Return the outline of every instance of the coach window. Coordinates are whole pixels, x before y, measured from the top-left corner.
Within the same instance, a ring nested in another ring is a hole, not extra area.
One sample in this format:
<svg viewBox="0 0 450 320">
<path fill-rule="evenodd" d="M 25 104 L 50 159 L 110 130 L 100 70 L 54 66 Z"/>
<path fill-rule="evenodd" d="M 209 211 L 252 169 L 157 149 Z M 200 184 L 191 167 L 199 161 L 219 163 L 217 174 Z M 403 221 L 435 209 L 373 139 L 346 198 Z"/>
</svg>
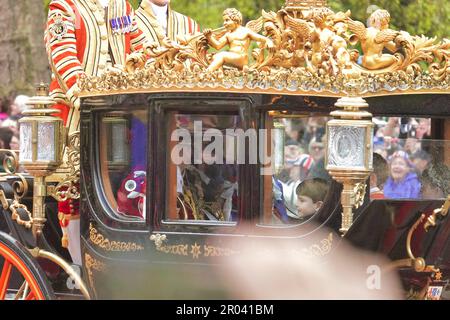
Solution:
<svg viewBox="0 0 450 320">
<path fill-rule="evenodd" d="M 99 129 L 100 169 L 102 180 L 104 194 L 116 218 L 128 220 L 145 220 L 145 213 L 147 174 L 146 170 L 147 166 L 147 110 L 134 110 L 132 111 L 117 111 L 100 114 Z"/>
<path fill-rule="evenodd" d="M 240 178 L 239 167 L 235 160 L 236 143 L 235 132 L 240 126 L 239 116 L 232 114 L 226 115 L 220 114 L 185 114 L 172 112 L 167 115 L 168 119 L 168 128 L 167 177 L 168 181 L 167 187 L 166 220 L 180 220 L 230 222 L 236 221 L 239 214 L 239 203 L 240 191 L 238 187 Z"/>
<path fill-rule="evenodd" d="M 407 118 L 393 117 L 374 117 L 373 121 L 375 125 L 373 146 L 374 154 L 374 171 L 371 175 L 371 200 L 380 199 L 442 199 L 447 197 L 450 193 L 450 141 L 433 139 L 432 134 L 434 128 L 432 119 L 411 117 Z"/>
<path fill-rule="evenodd" d="M 304 223 L 314 216 L 321 208 L 328 191 L 331 178 L 324 167 L 325 143 L 325 128 L 328 118 L 322 115 L 296 114 L 285 115 L 269 112 L 266 117 L 266 128 L 272 131 L 272 143 L 267 147 L 270 149 L 272 170 L 263 176 L 264 183 L 263 216 L 263 223 L 271 225 L 288 225 Z"/>
</svg>

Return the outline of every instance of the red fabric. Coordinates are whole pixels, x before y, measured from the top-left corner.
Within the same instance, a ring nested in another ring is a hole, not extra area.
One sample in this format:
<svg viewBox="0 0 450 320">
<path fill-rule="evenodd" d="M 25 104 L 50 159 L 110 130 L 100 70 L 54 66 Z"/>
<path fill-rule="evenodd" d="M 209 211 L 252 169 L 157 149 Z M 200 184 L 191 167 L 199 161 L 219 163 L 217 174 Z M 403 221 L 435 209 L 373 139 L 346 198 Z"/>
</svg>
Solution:
<svg viewBox="0 0 450 320">
<path fill-rule="evenodd" d="M 126 215 L 139 217 L 143 217 L 142 211 L 144 206 L 145 196 L 144 198 L 139 196 L 135 198 L 127 198 L 130 192 L 125 189 L 125 185 L 127 181 L 132 180 L 136 182 L 137 186 L 136 190 L 140 193 L 146 195 L 146 178 L 144 177 L 134 178 L 134 171 L 123 180 L 119 189 L 117 193 L 117 207 L 118 212 Z"/>
<path fill-rule="evenodd" d="M 382 191 L 375 191 L 377 192 L 373 192 L 370 194 L 370 198 L 374 200 L 376 200 L 385 199 L 384 194 Z"/>
<path fill-rule="evenodd" d="M 56 89 L 69 90 L 76 82 L 78 77 L 83 71 L 82 65 L 87 44 L 87 29 L 85 23 L 72 0 L 61 0 L 59 1 L 52 1 L 49 6 L 49 16 L 54 12 L 63 12 L 70 15 L 63 3 L 68 4 L 74 13 L 75 21 L 71 21 L 70 18 L 64 17 L 63 20 L 73 27 L 69 29 L 66 36 L 67 40 L 61 41 L 55 41 L 49 33 L 46 39 L 48 53 L 54 65 L 53 72 L 57 73 L 59 78 L 65 83 L 63 89 L 55 77 L 51 84 L 51 92 Z M 125 34 L 125 44 L 126 54 L 131 53 L 131 41 L 141 36 L 143 32 L 138 29 L 138 32 Z M 126 14 L 130 16 L 133 10 L 127 1 L 127 7 Z M 54 19 L 49 19 L 47 23 L 48 30 L 54 22 Z M 141 43 L 134 49 L 138 50 L 142 49 L 144 43 Z M 60 61 L 67 63 L 58 64 Z M 63 78 L 64 73 L 68 71 L 69 71 Z M 67 48 L 63 50 L 61 48 Z"/>
<path fill-rule="evenodd" d="M 54 116 L 56 116 L 62 119 L 65 126 L 67 124 L 67 120 L 70 108 L 69 106 L 62 104 L 57 104 L 53 106 L 52 107 L 52 108 L 60 110 L 60 112 L 59 113 L 55 113 Z"/>
</svg>

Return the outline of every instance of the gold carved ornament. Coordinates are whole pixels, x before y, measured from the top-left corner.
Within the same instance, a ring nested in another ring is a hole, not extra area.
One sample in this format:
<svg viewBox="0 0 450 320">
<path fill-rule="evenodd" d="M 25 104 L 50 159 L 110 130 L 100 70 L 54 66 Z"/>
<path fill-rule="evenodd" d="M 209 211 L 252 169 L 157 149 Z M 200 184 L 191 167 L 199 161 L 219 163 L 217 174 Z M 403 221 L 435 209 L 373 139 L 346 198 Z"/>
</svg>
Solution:
<svg viewBox="0 0 450 320">
<path fill-rule="evenodd" d="M 104 272 L 106 269 L 106 265 L 102 262 L 96 259 L 87 253 L 85 253 L 85 262 L 84 260 L 86 270 L 87 270 L 88 279 L 91 290 L 93 291 L 95 296 L 97 296 L 97 292 L 96 292 L 94 284 L 93 271 L 94 270 L 98 272 Z"/>
<path fill-rule="evenodd" d="M 54 188 L 50 193 L 52 197 L 59 202 L 66 201 L 70 199 L 79 199 L 80 197 L 79 187 L 80 169 L 80 132 L 78 131 L 71 134 L 68 138 L 68 143 L 66 148 L 67 160 L 67 164 L 70 171 Z"/>
<path fill-rule="evenodd" d="M 333 233 L 329 233 L 329 235 L 325 238 L 320 241 L 320 244 L 314 244 L 307 248 L 302 249 L 301 253 L 304 254 L 309 257 L 322 257 L 330 253 L 333 246 Z"/>
<path fill-rule="evenodd" d="M 14 195 L 14 199 L 10 206 L 3 190 L 0 190 L 0 200 L 4 210 L 11 210 L 11 218 L 15 221 L 20 225 L 28 229 L 32 229 L 33 221 L 32 213 L 28 209 L 26 205 L 20 203 L 20 201 L 28 192 L 29 187 L 27 181 L 23 175 L 17 172 L 19 167 L 18 157 L 15 151 L 11 150 L 0 150 L 0 152 L 4 154 L 3 161 L 3 167 L 5 171 L 8 176 L 13 176 L 19 178 L 19 180 L 14 181 L 11 186 L 13 190 Z M 23 209 L 28 216 L 28 220 L 23 220 L 19 214 L 18 209 Z"/>
<path fill-rule="evenodd" d="M 154 43 L 147 44 L 142 52 L 130 56 L 127 70 L 113 70 L 98 77 L 81 76 L 78 83 L 84 95 L 113 91 L 145 90 L 157 88 L 210 88 L 262 90 L 280 90 L 294 93 L 298 91 L 328 92 L 337 95 L 348 94 L 348 84 L 352 83 L 360 95 L 394 91 L 417 90 L 427 91 L 436 90 L 446 91 L 450 85 L 450 40 L 413 36 L 406 32 L 389 29 L 390 15 L 386 10 L 376 10 L 369 18 L 370 26 L 366 26 L 361 22 L 351 19 L 351 11 L 335 13 L 325 6 L 303 10 L 282 9 L 277 12 L 262 11 L 262 16 L 241 26 L 242 16 L 236 8 L 224 10 L 224 27 L 214 30 L 208 29 L 196 35 L 179 37 L 177 42 L 164 39 L 161 46 Z M 249 54 L 247 50 L 252 42 L 257 42 L 257 47 Z M 210 52 L 209 48 L 226 48 L 225 52 Z M 362 56 L 354 47 L 362 47 Z"/>
<path fill-rule="evenodd" d="M 198 259 L 203 256 L 204 257 L 216 257 L 231 256 L 239 253 L 239 251 L 234 250 L 230 248 L 224 248 L 205 244 L 202 246 L 196 243 L 192 244 L 187 244 L 165 245 L 163 242 L 167 240 L 167 236 L 159 234 L 152 234 L 149 239 L 154 242 L 156 250 L 163 253 L 182 256 L 187 256 L 191 255 L 193 259 Z M 191 250 L 189 252 L 189 246 Z"/>
<path fill-rule="evenodd" d="M 107 238 L 103 235 L 99 233 L 95 227 L 91 223 L 89 227 L 89 238 L 92 243 L 96 245 L 102 249 L 106 251 L 132 252 L 141 251 L 145 248 L 141 245 L 133 242 L 115 241 L 111 240 Z"/>
<path fill-rule="evenodd" d="M 425 213 L 421 215 L 410 229 L 408 232 L 406 242 L 406 248 L 407 254 L 409 258 L 394 261 L 388 265 L 386 269 L 389 270 L 396 267 L 413 267 L 416 272 L 431 272 L 435 275 L 441 272 L 440 270 L 432 265 L 427 265 L 425 259 L 421 257 L 415 257 L 412 251 L 411 242 L 413 234 L 419 225 L 423 223 L 426 217 Z M 448 212 L 450 205 L 450 195 L 447 200 L 441 208 L 435 209 L 424 224 L 424 228 L 427 233 L 430 227 L 434 227 L 436 224 L 436 216 L 440 214 L 445 217 Z"/>
</svg>

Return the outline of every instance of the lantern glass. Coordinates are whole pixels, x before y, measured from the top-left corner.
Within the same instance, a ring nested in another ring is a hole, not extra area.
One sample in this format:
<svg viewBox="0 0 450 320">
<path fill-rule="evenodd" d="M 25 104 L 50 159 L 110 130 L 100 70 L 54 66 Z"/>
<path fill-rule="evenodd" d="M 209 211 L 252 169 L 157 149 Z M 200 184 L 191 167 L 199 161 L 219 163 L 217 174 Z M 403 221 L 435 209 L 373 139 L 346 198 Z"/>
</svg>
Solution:
<svg viewBox="0 0 450 320">
<path fill-rule="evenodd" d="M 367 136 L 367 127 L 350 126 L 329 126 L 328 160 L 327 167 L 344 168 L 366 169 L 366 163 L 365 159 L 366 153 L 365 147 L 366 145 L 365 141 Z"/>
<path fill-rule="evenodd" d="M 284 166 L 284 160 L 285 154 L 284 150 L 285 144 L 285 126 L 278 122 L 274 122 L 274 128 L 272 128 L 272 145 L 273 151 L 272 153 L 274 157 L 274 167 L 276 172 L 279 172 Z"/>
<path fill-rule="evenodd" d="M 56 122 L 43 122 L 38 124 L 38 133 L 37 156 L 37 161 L 56 161 L 55 142 L 55 128 Z"/>
<path fill-rule="evenodd" d="M 22 122 L 20 125 L 20 146 L 19 161 L 31 162 L 33 160 L 32 157 L 32 124 L 29 122 Z"/>
<path fill-rule="evenodd" d="M 112 146 L 111 150 L 112 152 L 110 161 L 113 163 L 124 163 L 128 161 L 128 151 L 127 130 L 128 122 L 124 119 L 120 119 L 123 121 L 116 121 L 111 123 L 112 142 Z"/>
</svg>

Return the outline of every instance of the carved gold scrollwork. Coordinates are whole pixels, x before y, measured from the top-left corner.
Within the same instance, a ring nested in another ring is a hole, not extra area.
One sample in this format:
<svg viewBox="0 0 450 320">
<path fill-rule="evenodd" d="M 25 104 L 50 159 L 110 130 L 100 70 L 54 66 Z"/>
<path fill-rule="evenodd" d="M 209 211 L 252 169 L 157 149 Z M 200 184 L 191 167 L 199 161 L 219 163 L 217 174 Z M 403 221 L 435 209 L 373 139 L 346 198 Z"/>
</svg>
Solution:
<svg viewBox="0 0 450 320">
<path fill-rule="evenodd" d="M 131 242 L 116 241 L 108 239 L 103 235 L 99 233 L 95 227 L 90 223 L 89 230 L 89 238 L 91 242 L 106 251 L 134 252 L 144 250 L 144 247 L 142 245 Z"/>
<path fill-rule="evenodd" d="M 28 183 L 24 176 L 21 174 L 17 173 L 14 175 L 20 179 L 21 180 L 17 180 L 12 183 L 12 186 L 15 200 L 20 201 L 26 194 L 27 196 L 28 190 L 29 188 Z"/>
<path fill-rule="evenodd" d="M 167 236 L 165 235 L 157 234 L 153 234 L 150 236 L 150 240 L 154 242 L 157 250 L 158 249 L 162 247 L 163 242 L 167 240 Z"/>
<path fill-rule="evenodd" d="M 106 265 L 102 262 L 96 259 L 89 254 L 85 252 L 85 261 L 84 261 L 87 272 L 88 277 L 89 285 L 95 296 L 97 296 L 97 295 L 94 283 L 93 270 L 97 271 L 98 272 L 104 272 L 106 269 Z"/>
<path fill-rule="evenodd" d="M 364 202 L 364 200 L 366 192 L 366 183 L 364 182 L 359 182 L 361 183 L 357 183 L 354 188 L 354 205 L 355 209 L 358 209 Z"/>
<path fill-rule="evenodd" d="M 322 257 L 330 253 L 333 245 L 333 233 L 329 233 L 328 237 L 320 241 L 320 244 L 314 244 L 312 245 L 308 248 L 304 248 L 302 251 L 303 254 L 305 254 L 310 257 Z"/>
<path fill-rule="evenodd" d="M 397 267 L 412 267 L 417 272 L 431 272 L 436 273 L 441 271 L 432 265 L 427 265 L 425 259 L 421 257 L 415 257 L 412 251 L 411 244 L 412 237 L 415 231 L 420 224 L 424 222 L 426 215 L 422 213 L 421 215 L 410 229 L 408 232 L 406 242 L 406 250 L 409 258 L 394 261 L 387 266 L 386 269 L 387 270 Z"/>
<path fill-rule="evenodd" d="M 16 200 L 15 199 L 9 208 L 11 210 L 12 214 L 11 216 L 13 220 L 17 222 L 18 224 L 23 226 L 28 229 L 31 229 L 33 224 L 33 218 L 31 213 L 25 205 L 21 204 Z M 25 210 L 28 216 L 29 220 L 23 220 L 17 210 L 18 208 Z"/>
<path fill-rule="evenodd" d="M 19 165 L 19 160 L 17 155 L 15 151 L 12 150 L 2 149 L 0 151 L 1 154 L 5 154 L 3 158 L 3 163 L 2 161 L 3 167 L 4 169 L 7 174 L 14 174 L 18 171 Z"/>
<path fill-rule="evenodd" d="M 71 134 L 68 139 L 67 152 L 67 163 L 69 167 L 70 171 L 68 175 L 53 189 L 52 196 L 58 201 L 65 201 L 69 199 L 79 199 L 80 197 L 79 187 L 78 186 L 80 174 L 80 132 L 78 131 Z"/>
<path fill-rule="evenodd" d="M 78 82 L 82 95 L 105 92 L 173 87 L 180 88 L 223 88 L 246 89 L 258 91 L 275 90 L 290 92 L 325 92 L 343 95 L 349 94 L 348 83 L 355 83 L 357 94 L 362 95 L 381 92 L 428 91 L 446 91 L 450 86 L 450 40 L 413 36 L 406 32 L 389 29 L 390 15 L 386 10 L 377 10 L 370 16 L 370 26 L 351 19 L 351 11 L 334 13 L 330 8 L 321 6 L 307 9 L 282 9 L 276 12 L 263 11 L 261 16 L 242 27 L 239 19 L 234 19 L 235 27 L 226 29 L 206 30 L 201 34 L 179 38 L 177 42 L 164 40 L 161 44 L 148 44 L 140 54 L 130 55 L 127 71 L 115 69 L 98 77 L 81 76 Z M 258 42 L 258 47 L 249 54 L 240 37 Z M 228 47 L 228 51 L 210 52 L 210 47 Z M 232 9 L 234 17 L 240 15 L 238 10 Z M 356 45 L 361 48 L 361 53 L 352 48 Z"/>
<path fill-rule="evenodd" d="M 450 195 L 449 195 L 446 201 L 441 208 L 435 209 L 432 214 L 428 217 L 426 223 L 424 224 L 424 228 L 427 233 L 430 227 L 434 227 L 436 224 L 437 217 L 440 216 L 443 218 L 446 217 L 449 211 L 450 207 Z"/>
</svg>

